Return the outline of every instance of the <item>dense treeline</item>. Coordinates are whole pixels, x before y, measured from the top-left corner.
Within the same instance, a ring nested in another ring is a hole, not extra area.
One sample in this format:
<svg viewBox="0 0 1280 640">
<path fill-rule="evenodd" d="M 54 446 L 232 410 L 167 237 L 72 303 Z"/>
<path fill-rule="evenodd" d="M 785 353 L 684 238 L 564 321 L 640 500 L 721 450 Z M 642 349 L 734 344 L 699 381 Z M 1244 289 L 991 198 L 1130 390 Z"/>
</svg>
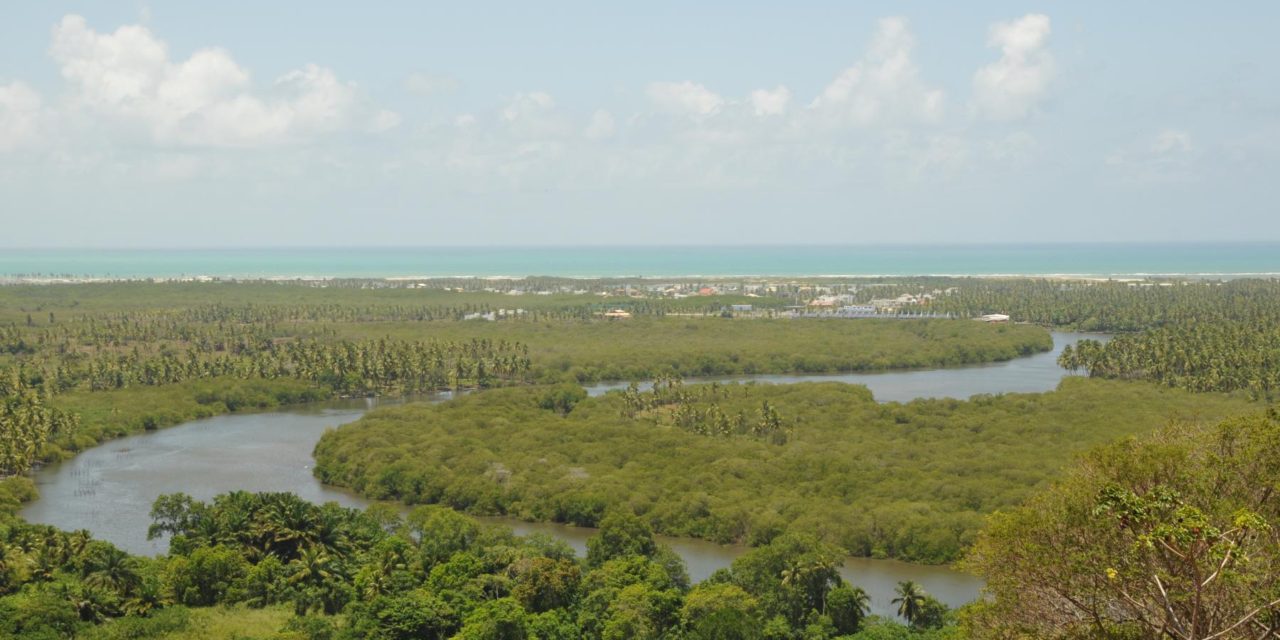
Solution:
<svg viewBox="0 0 1280 640">
<path fill-rule="evenodd" d="M 1180 325 L 1200 322 L 1261 321 L 1280 317 L 1280 280 L 1262 279 L 1163 281 L 1100 281 L 1015 278 L 932 278 L 928 279 L 906 279 L 881 286 L 863 288 L 856 293 L 858 298 L 891 297 L 904 293 L 937 292 L 927 303 L 927 308 L 969 318 L 992 312 L 1008 314 L 1016 321 L 1086 331 L 1111 332 L 1132 332 L 1168 325 Z"/>
<path fill-rule="evenodd" d="M 69 532 L 0 517 L 0 636 L 18 638 L 156 638 L 191 630 L 197 613 L 212 606 L 286 610 L 293 614 L 275 628 L 255 629 L 265 637 L 319 640 L 440 638 L 569 640 L 574 639 L 799 640 L 950 637 L 951 614 L 911 582 L 900 585 L 900 609 L 909 626 L 867 616 L 867 594 L 839 577 L 840 550 L 806 536 L 786 536 L 746 554 L 705 582 L 691 587 L 681 559 L 655 541 L 645 522 L 626 511 L 610 512 L 581 560 L 565 545 L 540 536 L 521 538 L 440 507 L 420 507 L 405 515 L 382 505 L 363 511 L 308 503 L 290 494 L 232 492 L 205 503 L 181 494 L 162 495 L 153 505 L 151 535 L 170 535 L 170 553 L 154 558 L 131 556 L 83 531 Z M 193 628 L 203 637 L 221 637 L 218 627 Z"/>
<path fill-rule="evenodd" d="M 5 375 L 0 375 L 0 478 L 25 473 L 41 453 L 47 442 L 55 437 L 76 432 L 79 425 L 79 418 L 76 414 L 47 406 L 39 391 L 24 385 L 15 372 L 10 371 Z"/>
<path fill-rule="evenodd" d="M 992 327 L 969 323 L 929 321 L 736 321 L 702 317 L 679 318 L 641 317 L 617 323 L 598 319 L 593 301 L 574 297 L 572 316 L 522 322 L 434 321 L 413 305 L 378 304 L 380 291 L 344 291 L 339 302 L 302 304 L 291 302 L 302 287 L 211 284 L 197 285 L 95 285 L 121 294 L 105 300 L 95 287 L 0 287 L 0 301 L 7 297 L 21 309 L 36 308 L 39 319 L 0 326 L 0 365 L 18 366 L 27 382 L 56 392 L 83 385 L 102 390 L 138 384 L 162 384 L 217 375 L 303 378 L 323 382 L 344 393 L 421 391 L 430 386 L 481 386 L 494 380 L 617 380 L 647 378 L 665 374 L 693 376 L 797 372 L 817 373 L 956 365 L 1008 359 L 1052 348 L 1048 333 L 1033 327 Z M 203 287 L 219 302 L 180 306 Z M 0 315 L 21 316 L 10 307 L 0 306 Z M 489 308 L 482 297 L 468 308 Z M 156 288 L 154 300 L 139 286 Z"/>
<path fill-rule="evenodd" d="M 458 320 L 470 314 L 520 310 L 524 312 L 502 317 L 509 320 L 547 321 L 591 318 L 608 309 L 623 308 L 637 315 L 663 316 L 670 313 L 717 315 L 729 304 L 745 304 L 775 309 L 790 303 L 790 298 L 764 298 L 735 295 L 698 296 L 686 298 L 636 297 L 625 295 L 624 289 L 583 282 L 586 288 L 603 295 L 566 294 L 560 284 L 551 295 L 510 295 L 510 290 L 537 292 L 543 285 L 504 287 L 503 292 L 480 290 L 492 288 L 493 282 L 471 281 L 467 291 L 438 283 L 427 289 L 392 288 L 387 281 L 372 281 L 363 287 L 344 287 L 338 282 L 248 282 L 174 283 L 126 282 L 52 285 L 0 286 L 0 323 L 39 327 L 110 315 L 115 321 L 151 323 L 155 321 L 285 323 L 419 322 L 437 320 Z"/>
<path fill-rule="evenodd" d="M 1025 325 L 997 325 L 957 320 L 726 319 L 716 318 L 639 318 L 619 322 L 518 323 L 449 323 L 433 326 L 431 334 L 451 341 L 466 336 L 517 341 L 529 347 L 533 379 L 542 382 L 652 379 L 663 375 L 683 377 L 742 375 L 778 373 L 827 373 L 952 366 L 1007 360 L 1052 349 L 1052 336 L 1042 328 Z M 409 327 L 378 328 L 393 338 L 409 337 L 416 329 Z M 366 328 L 352 325 L 347 330 L 358 336 Z"/>
<path fill-rule="evenodd" d="M 864 387 L 834 383 L 785 385 L 723 385 L 713 401 L 728 415 L 756 412 L 766 400 L 790 427 L 785 445 L 747 437 L 708 437 L 631 409 L 623 391 L 578 401 L 566 412 L 545 401 L 546 389 L 498 389 L 434 406 L 415 405 L 376 410 L 357 422 L 325 434 L 316 448 L 317 477 L 376 498 L 442 504 L 477 513 L 513 515 L 524 519 L 594 525 L 611 506 L 627 505 L 661 533 L 761 545 L 788 531 L 816 534 L 857 555 L 935 562 L 953 561 L 970 545 L 986 513 L 1018 504 L 1078 452 L 1089 446 L 1159 426 L 1173 416 L 1218 417 L 1250 406 L 1243 399 L 1190 393 L 1134 383 L 1068 378 L 1057 392 L 878 404 Z"/>
<path fill-rule="evenodd" d="M 1258 398 L 1273 398 L 1280 384 L 1280 280 L 1245 279 L 1228 281 L 1148 282 L 1071 282 L 1020 279 L 1006 280 L 943 281 L 936 285 L 956 286 L 930 301 L 929 307 L 962 315 L 997 312 L 1010 314 L 1014 320 L 1093 331 L 1122 332 L 1111 342 L 1087 341 L 1064 351 L 1059 361 L 1062 366 L 1103 378 L 1143 379 L 1195 391 L 1245 391 Z M 920 285 L 891 288 L 920 291 Z"/>
<path fill-rule="evenodd" d="M 462 341 L 342 340 L 338 341 L 266 339 L 256 342 L 195 341 L 178 348 L 167 344 L 135 345 L 127 349 L 101 349 L 88 353 L 82 349 L 67 349 L 19 360 L 15 369 L 25 383 L 55 394 L 82 387 L 94 390 L 118 389 L 140 385 L 153 386 L 221 376 L 244 378 L 295 378 L 327 385 L 345 394 L 412 393 L 470 386 L 485 387 L 498 383 L 522 381 L 531 367 L 525 346 L 504 341 L 478 340 Z"/>
<path fill-rule="evenodd" d="M 1280 505 L 1273 494 L 1280 481 L 1280 416 L 1274 413 L 1236 418 L 1214 425 L 1176 424 L 1140 439 L 1125 440 L 1093 451 L 1051 488 L 1020 507 L 995 517 L 975 548 L 970 565 L 985 575 L 992 599 L 980 605 L 972 617 L 974 637 L 1007 638 L 1263 639 L 1280 638 Z"/>
<path fill-rule="evenodd" d="M 722 295 L 681 298 L 573 295 L 565 293 L 513 296 L 498 292 L 452 290 L 461 287 L 535 291 L 545 287 L 560 291 L 563 287 L 602 292 L 621 291 L 624 285 L 603 281 L 550 282 L 534 279 L 497 285 L 483 281 L 436 282 L 430 289 L 392 288 L 386 283 L 366 282 L 364 287 L 343 287 L 336 283 L 106 283 L 73 285 L 0 287 L 0 324 L 40 327 L 111 312 L 121 318 L 138 319 L 161 309 L 191 319 L 286 323 L 416 322 L 431 319 L 454 319 L 473 313 L 522 308 L 528 314 L 519 317 L 536 321 L 585 318 L 607 308 L 624 307 L 636 314 L 660 316 L 672 313 L 717 314 L 729 304 L 748 304 L 765 309 L 806 302 L 821 293 L 847 294 L 857 303 L 905 294 L 928 295 L 923 307 L 970 318 L 987 313 L 1007 313 L 1017 321 L 1089 331 L 1128 332 L 1201 320 L 1259 320 L 1278 316 L 1280 279 L 1099 281 L 1032 278 L 905 278 L 814 279 L 810 284 L 790 282 L 759 282 L 754 285 L 760 296 Z M 730 279 L 719 282 L 741 288 L 747 284 Z"/>
<path fill-rule="evenodd" d="M 1158 328 L 1134 335 L 1119 336 L 1105 344 L 1094 341 L 1083 341 L 1074 348 L 1067 347 L 1060 356 L 1059 362 L 1064 368 L 1087 371 L 1091 376 L 1107 378 L 1144 379 L 1195 391 L 1246 391 L 1255 397 L 1271 399 L 1280 389 L 1280 317 L 1263 322 L 1199 323 Z"/>
<path fill-rule="evenodd" d="M 465 386 L 481 386 L 499 380 L 579 381 L 642 379 L 668 374 L 682 377 L 774 373 L 826 373 L 961 365 L 1010 359 L 1052 348 L 1052 338 L 1045 330 L 1030 326 L 999 326 L 944 320 L 728 320 L 716 318 L 654 319 L 614 322 L 598 321 L 537 323 L 450 322 L 427 324 L 330 325 L 317 334 L 295 336 L 263 327 L 231 325 L 203 326 L 173 334 L 173 340 L 139 338 L 136 330 L 95 334 L 92 338 L 29 341 L 20 336 L 25 351 L 10 358 L 30 380 L 58 390 L 83 385 L 109 389 L 132 384 L 160 384 L 213 375 L 296 377 L 321 381 L 347 393 L 422 391 L 434 385 L 448 388 L 459 375 Z M 341 373 L 336 379 L 323 378 L 328 372 Z"/>
</svg>

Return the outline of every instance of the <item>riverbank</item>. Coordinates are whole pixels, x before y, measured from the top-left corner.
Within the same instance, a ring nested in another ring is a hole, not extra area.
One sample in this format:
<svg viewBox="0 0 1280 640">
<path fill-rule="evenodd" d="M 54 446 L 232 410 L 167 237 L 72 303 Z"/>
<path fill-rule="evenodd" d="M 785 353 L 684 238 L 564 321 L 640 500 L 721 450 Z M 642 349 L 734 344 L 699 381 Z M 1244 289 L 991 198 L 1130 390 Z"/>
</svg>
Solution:
<svg viewBox="0 0 1280 640">
<path fill-rule="evenodd" d="M 149 557 L 166 552 L 167 539 L 146 539 L 154 498 L 166 493 L 182 492 L 204 501 L 229 491 L 287 491 L 315 504 L 334 502 L 346 507 L 365 508 L 372 502 L 338 487 L 326 486 L 314 477 L 311 450 L 325 431 L 351 422 L 385 402 L 352 400 L 281 409 L 270 412 L 231 414 L 192 421 L 173 427 L 112 440 L 69 460 L 43 468 L 34 476 L 41 493 L 39 499 L 26 505 L 20 513 L 24 519 L 69 530 L 85 529 L 129 552 Z M 893 590 L 899 580 L 914 580 L 950 606 L 960 606 L 977 597 L 982 584 L 976 578 L 943 566 L 918 565 L 896 561 L 849 558 L 844 562 L 840 575 L 869 591 L 875 613 L 892 617 Z M 749 548 L 684 538 L 658 537 L 683 557 L 691 578 L 696 582 L 729 565 Z M 486 522 L 513 530 L 520 535 L 539 533 L 567 543 L 581 555 L 595 529 L 500 518 L 480 518 Z"/>
<path fill-rule="evenodd" d="M 357 419 L 366 410 L 396 402 L 386 399 L 329 400 L 318 405 L 284 406 L 274 410 L 231 413 L 109 440 L 63 462 L 49 465 L 34 475 L 44 495 L 24 507 L 24 518 L 69 529 L 85 529 L 132 552 L 148 556 L 164 552 L 165 540 L 146 540 L 152 502 L 163 492 L 182 491 L 207 500 L 219 492 L 243 489 L 293 492 L 315 503 L 331 501 L 358 508 L 369 503 L 349 492 L 321 484 L 312 474 L 314 446 L 326 429 Z M 847 383 L 868 385 L 879 400 L 893 401 L 921 397 L 1011 391 L 1034 385 L 1036 390 L 1051 390 L 1066 373 L 1053 362 L 1061 348 L 1080 338 L 1073 334 L 1054 334 L 1055 350 L 1004 362 L 958 369 L 844 375 Z M 843 575 L 855 583 L 870 585 L 873 610 L 892 615 L 893 588 L 898 580 L 914 579 L 953 607 L 975 598 L 981 585 L 973 577 L 941 567 L 851 558 L 844 563 Z M 679 538 L 662 539 L 681 552 L 695 580 L 729 565 L 745 548 Z M 522 533 L 544 532 L 581 549 L 592 529 L 506 519 L 497 521 Z M 148 402 L 111 402 L 122 409 L 143 410 Z M 609 391 L 607 384 L 587 388 L 596 395 Z"/>
</svg>

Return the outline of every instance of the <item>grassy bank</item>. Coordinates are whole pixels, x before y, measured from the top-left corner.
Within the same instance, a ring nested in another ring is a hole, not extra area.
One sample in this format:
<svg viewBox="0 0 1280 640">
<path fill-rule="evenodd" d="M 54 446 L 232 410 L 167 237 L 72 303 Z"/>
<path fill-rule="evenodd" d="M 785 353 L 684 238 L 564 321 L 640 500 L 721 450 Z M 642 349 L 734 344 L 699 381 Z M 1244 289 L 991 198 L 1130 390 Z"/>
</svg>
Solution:
<svg viewBox="0 0 1280 640">
<path fill-rule="evenodd" d="M 144 386 L 97 392 L 80 390 L 54 396 L 51 405 L 80 415 L 80 423 L 75 432 L 58 434 L 43 447 L 42 458 L 47 461 L 59 460 L 106 440 L 236 411 L 266 410 L 282 406 L 326 399 L 332 395 L 329 389 L 287 379 L 259 379 L 245 380 L 216 378 L 162 386 Z"/>
</svg>

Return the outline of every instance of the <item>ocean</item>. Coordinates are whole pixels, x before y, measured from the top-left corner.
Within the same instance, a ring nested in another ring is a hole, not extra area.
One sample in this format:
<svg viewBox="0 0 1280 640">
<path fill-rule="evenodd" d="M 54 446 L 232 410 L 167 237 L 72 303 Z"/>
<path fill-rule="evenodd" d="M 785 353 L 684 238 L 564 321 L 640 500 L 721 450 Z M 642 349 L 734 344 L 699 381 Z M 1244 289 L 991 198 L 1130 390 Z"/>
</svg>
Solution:
<svg viewBox="0 0 1280 640">
<path fill-rule="evenodd" d="M 903 276 L 936 275 L 990 276 L 1005 275 L 1113 277 L 1156 275 L 1235 277 L 1280 274 L 1280 243 L 1198 244 L 1097 244 L 792 246 L 444 247 L 143 250 L 71 249 L 0 249 L 0 277 L 12 278 L 115 278 L 119 279 L 215 277 L 226 278 L 399 278 L 465 276 L 487 277 L 554 276 L 570 277 L 789 276 Z"/>
</svg>

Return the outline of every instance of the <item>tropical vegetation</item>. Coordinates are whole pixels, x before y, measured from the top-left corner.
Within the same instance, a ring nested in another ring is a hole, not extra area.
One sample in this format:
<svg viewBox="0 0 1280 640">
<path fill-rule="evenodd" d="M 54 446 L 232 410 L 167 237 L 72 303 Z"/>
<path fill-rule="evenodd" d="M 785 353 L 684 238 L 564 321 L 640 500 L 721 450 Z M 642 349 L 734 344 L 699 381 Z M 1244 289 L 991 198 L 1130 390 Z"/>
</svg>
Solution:
<svg viewBox="0 0 1280 640">
<path fill-rule="evenodd" d="M 1280 485 L 1280 416 L 1273 411 L 1209 424 L 1178 423 L 1150 434 L 1098 448 L 1067 472 L 1061 480 L 1025 504 L 995 516 L 973 550 L 969 564 L 986 577 L 990 598 L 971 618 L 974 636 L 1000 638 L 1080 638 L 1263 639 L 1280 637 L 1280 510 L 1274 492 Z"/>
<path fill-rule="evenodd" d="M 624 510 L 609 512 L 582 559 L 564 544 L 537 535 L 522 538 L 441 507 L 419 507 L 405 514 L 383 504 L 360 510 L 307 503 L 290 494 L 232 492 L 205 503 L 181 494 L 164 495 L 154 503 L 151 535 L 170 537 L 170 553 L 154 558 L 132 556 L 81 531 L 65 532 L 0 516 L 0 636 L 16 638 L 171 638 L 228 636 L 303 639 L 647 639 L 782 640 L 885 637 L 908 627 L 868 616 L 868 595 L 839 576 L 842 551 L 808 536 L 783 536 L 745 555 L 701 584 L 691 586 L 681 560 L 656 540 L 643 520 Z M 925 594 L 917 596 L 937 609 L 938 617 L 927 621 L 916 615 L 909 624 L 913 638 L 943 638 L 955 632 L 953 616 Z"/>
<path fill-rule="evenodd" d="M 1250 409 L 1246 398 L 1196 394 L 1139 383 L 1067 378 L 1056 392 L 880 404 L 864 387 L 838 383 L 664 385 L 643 394 L 633 389 L 576 401 L 567 412 L 546 399 L 562 395 L 561 386 L 497 389 L 435 405 L 409 405 L 375 410 L 358 421 L 324 434 L 316 448 L 316 475 L 325 482 L 351 488 L 369 497 L 418 504 L 441 504 L 477 514 L 505 514 L 525 519 L 595 526 L 610 509 L 626 506 L 661 533 L 761 546 L 786 533 L 815 535 L 856 555 L 933 562 L 956 561 L 972 543 L 987 513 L 1019 504 L 1055 476 L 1073 455 L 1097 444 L 1153 429 L 1174 418 L 1211 419 Z"/>
</svg>

